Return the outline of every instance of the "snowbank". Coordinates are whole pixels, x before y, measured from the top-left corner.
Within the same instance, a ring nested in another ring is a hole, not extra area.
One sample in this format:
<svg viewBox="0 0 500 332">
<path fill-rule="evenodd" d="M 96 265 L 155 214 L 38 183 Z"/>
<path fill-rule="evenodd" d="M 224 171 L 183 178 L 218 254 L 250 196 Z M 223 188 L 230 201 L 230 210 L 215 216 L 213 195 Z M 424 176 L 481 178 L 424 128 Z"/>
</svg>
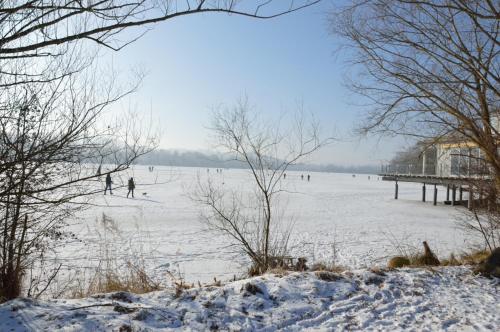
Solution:
<svg viewBox="0 0 500 332">
<path fill-rule="evenodd" d="M 35 301 L 27 299 L 19 299 L 0 305 L 0 331 L 53 330 L 76 331 L 109 331 L 190 330 L 273 331 L 282 329 L 288 331 L 319 330 L 412 330 L 417 331 L 430 330 L 471 331 L 500 329 L 500 280 L 474 276 L 467 267 L 447 267 L 430 270 L 426 269 L 404 269 L 382 273 L 360 270 L 341 274 L 291 273 L 287 275 L 268 275 L 229 283 L 221 287 L 190 288 L 177 297 L 173 289 L 142 295 L 123 293 L 104 294 L 84 299 Z"/>
</svg>

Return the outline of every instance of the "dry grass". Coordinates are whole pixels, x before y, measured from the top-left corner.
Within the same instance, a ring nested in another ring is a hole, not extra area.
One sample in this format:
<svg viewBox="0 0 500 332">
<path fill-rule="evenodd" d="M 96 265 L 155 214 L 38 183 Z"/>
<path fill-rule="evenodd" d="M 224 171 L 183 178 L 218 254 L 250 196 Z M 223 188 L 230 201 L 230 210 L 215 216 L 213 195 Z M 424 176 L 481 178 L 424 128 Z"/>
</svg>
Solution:
<svg viewBox="0 0 500 332">
<path fill-rule="evenodd" d="M 279 277 L 282 277 L 287 275 L 291 272 L 293 272 L 289 269 L 288 269 L 277 267 L 279 268 L 273 268 L 268 270 L 267 273 L 269 273 L 275 275 Z"/>
<path fill-rule="evenodd" d="M 472 251 L 467 253 L 463 253 L 460 257 L 460 261 L 462 265 L 476 265 L 481 263 L 484 262 L 491 252 L 488 250 L 474 250 Z"/>
<path fill-rule="evenodd" d="M 312 271 L 316 272 L 320 271 L 337 273 L 341 273 L 347 270 L 345 267 L 339 265 L 331 264 L 327 264 L 319 262 L 312 265 L 309 270 Z"/>
<path fill-rule="evenodd" d="M 175 292 L 174 295 L 178 299 L 184 292 L 185 291 L 194 287 L 194 284 L 190 284 L 186 282 L 182 276 L 175 276 L 173 273 L 169 272 L 167 274 L 171 282 L 171 283 L 174 287 Z M 201 287 L 201 285 L 199 282 L 199 286 Z"/>
<path fill-rule="evenodd" d="M 480 249 L 482 250 L 474 249 L 467 252 L 464 252 L 458 256 L 452 253 L 449 257 L 445 259 L 441 259 L 439 266 L 450 266 L 473 265 L 478 265 L 486 260 L 490 253 L 488 250 Z M 406 256 L 395 256 L 390 260 L 388 265 L 390 268 L 394 268 L 403 267 L 403 266 L 392 266 L 395 264 L 392 264 L 394 259 L 403 259 L 409 261 L 408 265 L 405 260 L 404 266 L 412 267 L 424 267 L 429 266 L 423 254 L 418 252 L 413 252 Z"/>
<path fill-rule="evenodd" d="M 127 262 L 126 266 L 119 270 L 111 270 L 100 268 L 95 269 L 94 274 L 88 281 L 87 283 L 76 283 L 70 290 L 69 296 L 72 298 L 81 298 L 90 296 L 99 293 L 106 293 L 123 291 L 140 294 L 156 291 L 161 289 L 159 283 L 154 281 L 146 272 L 144 266 L 134 264 L 136 263 Z"/>
<path fill-rule="evenodd" d="M 321 280 L 330 282 L 337 281 L 343 279 L 343 276 L 342 276 L 338 273 L 330 271 L 325 271 L 321 270 L 315 272 L 316 277 Z"/>
<path fill-rule="evenodd" d="M 124 291 L 139 294 L 160 290 L 162 288 L 158 279 L 148 274 L 147 261 L 147 255 L 152 253 L 149 253 L 137 243 L 143 243 L 142 239 L 137 239 L 133 241 L 123 236 L 117 224 L 110 218 L 103 214 L 102 219 L 94 231 L 98 234 L 97 264 L 78 273 L 66 291 L 62 295 L 66 297 L 77 298 L 87 297 L 95 294 Z"/>
<path fill-rule="evenodd" d="M 436 266 L 443 265 L 441 261 L 436 262 L 431 258 L 421 253 L 416 252 L 407 256 L 396 256 L 390 259 L 387 266 L 390 268 L 414 267 L 421 267 Z"/>
<path fill-rule="evenodd" d="M 262 272 L 257 268 L 255 266 L 251 266 L 248 272 L 248 276 L 253 277 L 262 275 L 266 273 L 273 274 L 279 276 L 283 276 L 287 275 L 291 272 L 305 271 L 322 272 L 341 273 L 347 270 L 345 267 L 331 263 L 324 263 L 320 262 L 312 265 L 308 268 L 305 264 L 301 265 L 295 264 L 291 266 L 280 266 L 274 267 Z"/>
<path fill-rule="evenodd" d="M 390 268 L 400 268 L 404 267 L 412 265 L 411 264 L 411 262 L 409 258 L 402 256 L 395 256 L 390 259 L 387 265 Z"/>
</svg>

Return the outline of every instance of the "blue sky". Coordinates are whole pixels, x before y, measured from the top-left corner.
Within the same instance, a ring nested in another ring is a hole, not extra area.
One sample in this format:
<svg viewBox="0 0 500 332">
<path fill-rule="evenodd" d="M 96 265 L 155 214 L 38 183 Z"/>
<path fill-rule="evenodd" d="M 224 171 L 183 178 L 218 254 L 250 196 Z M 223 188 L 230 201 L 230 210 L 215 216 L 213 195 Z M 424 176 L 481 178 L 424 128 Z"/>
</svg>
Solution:
<svg viewBox="0 0 500 332">
<path fill-rule="evenodd" d="M 310 161 L 315 163 L 356 164 L 378 164 L 382 160 L 391 158 L 393 152 L 401 145 L 401 140 L 361 139 L 350 134 L 360 117 L 360 109 L 352 105 L 352 101 L 356 99 L 342 84 L 342 77 L 346 72 L 346 54 L 335 53 L 339 43 L 329 32 L 327 15 L 332 3 L 325 0 L 322 4 L 288 15 L 270 20 L 262 20 L 219 14 L 208 14 L 177 18 L 151 27 L 151 31 L 135 43 L 112 55 L 113 64 L 120 72 L 136 67 L 145 70 L 147 74 L 139 91 L 127 101 L 139 109 L 152 113 L 162 131 L 161 148 L 171 148 L 205 150 L 210 148 L 208 125 L 211 106 L 222 104 L 230 105 L 245 94 L 258 111 L 272 117 L 295 110 L 300 103 L 319 120 L 324 134 L 329 135 L 334 132 L 340 141 L 322 150 Z"/>
</svg>

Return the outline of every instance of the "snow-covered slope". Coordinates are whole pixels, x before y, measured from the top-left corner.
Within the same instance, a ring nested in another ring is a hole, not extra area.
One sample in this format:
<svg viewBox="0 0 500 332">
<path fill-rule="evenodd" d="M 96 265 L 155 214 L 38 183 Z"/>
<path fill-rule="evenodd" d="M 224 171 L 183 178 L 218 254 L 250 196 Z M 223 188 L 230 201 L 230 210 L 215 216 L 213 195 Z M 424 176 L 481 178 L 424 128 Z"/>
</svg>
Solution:
<svg viewBox="0 0 500 332">
<path fill-rule="evenodd" d="M 448 267 L 433 269 L 407 269 L 378 273 L 362 270 L 340 274 L 328 273 L 292 273 L 285 275 L 268 275 L 229 283 L 221 287 L 190 288 L 177 297 L 172 289 L 143 295 L 120 293 L 105 294 L 78 300 L 62 300 L 38 301 L 19 299 L 0 305 L 0 331 L 129 331 L 184 330 L 197 331 L 212 330 L 249 331 L 271 331 L 280 330 L 293 331 L 314 330 L 327 331 L 350 330 L 417 331 L 444 330 L 455 331 L 500 330 L 500 280 L 474 276 L 467 267 Z"/>
</svg>

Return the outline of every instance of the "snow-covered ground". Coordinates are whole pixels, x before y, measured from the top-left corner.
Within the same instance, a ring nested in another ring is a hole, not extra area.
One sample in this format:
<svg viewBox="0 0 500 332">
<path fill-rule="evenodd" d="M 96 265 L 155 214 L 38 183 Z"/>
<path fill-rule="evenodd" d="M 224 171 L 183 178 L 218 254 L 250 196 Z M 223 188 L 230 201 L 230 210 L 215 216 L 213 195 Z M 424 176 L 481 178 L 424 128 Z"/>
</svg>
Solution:
<svg viewBox="0 0 500 332">
<path fill-rule="evenodd" d="M 300 175 L 308 172 L 288 172 L 286 179 L 282 180 L 282 186 L 288 191 L 282 194 L 280 207 L 284 212 L 284 220 L 294 222 L 291 246 L 293 256 L 306 256 L 310 264 L 314 261 L 329 262 L 335 258 L 335 263 L 354 268 L 385 264 L 387 256 L 396 254 L 396 243 L 412 244 L 420 248 L 422 240 L 427 240 L 435 252 L 443 257 L 474 242 L 457 227 L 456 218 L 463 214 L 465 208 L 445 206 L 442 202 L 445 196 L 445 189 L 439 188 L 440 205 L 434 207 L 431 201 L 421 202 L 421 184 L 400 183 L 399 200 L 394 200 L 394 183 L 379 180 L 377 176 L 325 173 L 310 173 L 311 181 L 301 180 Z M 188 281 L 220 279 L 229 279 L 242 273 L 247 262 L 245 257 L 235 248 L 230 245 L 229 239 L 211 231 L 199 220 L 200 207 L 189 198 L 198 180 L 205 181 L 207 176 L 226 187 L 248 192 L 252 190 L 252 182 L 247 170 L 226 169 L 220 174 L 213 169 L 179 168 L 155 167 L 153 172 L 149 172 L 147 166 L 136 166 L 113 179 L 115 187 L 126 184 L 127 178 L 133 176 L 136 183 L 136 197 L 126 199 L 126 187 L 114 189 L 114 195 L 100 195 L 92 202 L 96 205 L 83 213 L 78 220 L 73 220 L 71 228 L 80 239 L 57 249 L 57 259 L 68 269 L 84 268 L 95 264 L 99 250 L 99 237 L 111 236 L 100 231 L 99 226 L 104 214 L 113 221 L 114 237 L 108 241 L 114 243 L 114 254 L 127 256 L 127 251 L 120 252 L 120 248 L 134 246 L 140 249 L 148 260 L 148 266 L 157 276 L 167 270 L 181 272 Z M 432 200 L 432 187 L 427 186 L 427 198 Z"/>
<path fill-rule="evenodd" d="M 213 286 L 189 289 L 176 296 L 173 290 L 160 291 L 142 295 L 123 293 L 104 294 L 77 300 L 55 300 L 39 301 L 19 299 L 0 305 L 0 331 L 123 331 L 179 330 L 198 331 L 216 330 L 231 331 L 273 331 L 277 330 L 296 331 L 341 331 L 345 330 L 368 331 L 498 331 L 500 327 L 500 304 L 499 279 L 491 279 L 475 276 L 465 266 L 432 269 L 403 269 L 396 271 L 374 273 L 366 270 L 347 272 L 341 274 L 325 273 L 320 277 L 312 272 L 283 275 L 268 275 L 229 283 L 221 287 Z"/>
</svg>

